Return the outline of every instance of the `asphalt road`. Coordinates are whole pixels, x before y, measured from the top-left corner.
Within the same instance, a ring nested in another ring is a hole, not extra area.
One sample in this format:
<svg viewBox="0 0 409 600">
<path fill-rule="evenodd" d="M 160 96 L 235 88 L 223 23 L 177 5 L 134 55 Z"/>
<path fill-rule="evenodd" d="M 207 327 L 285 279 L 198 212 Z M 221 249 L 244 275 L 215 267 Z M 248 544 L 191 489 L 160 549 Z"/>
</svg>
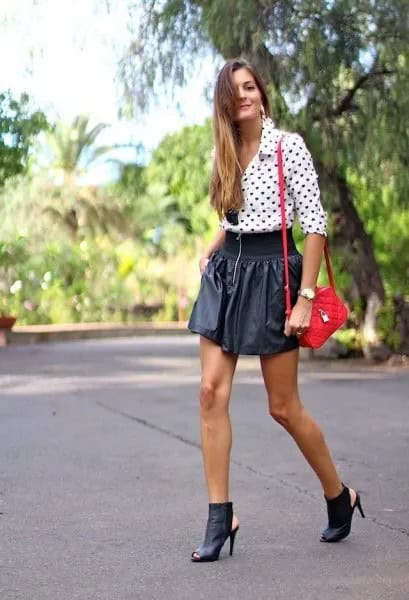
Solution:
<svg viewBox="0 0 409 600">
<path fill-rule="evenodd" d="M 230 490 L 241 525 L 232 559 L 228 556 L 227 543 L 217 563 L 191 564 L 190 553 L 201 542 L 208 513 L 199 442 L 197 336 L 185 337 L 152 337 L 55 343 L 32 346 L 11 346 L 0 351 L 0 600 L 192 600 L 364 600 L 409 600 L 409 370 L 366 367 L 350 363 L 301 363 L 300 380 L 304 403 L 322 426 L 344 481 L 360 489 L 366 520 L 355 513 L 351 537 L 335 545 L 319 544 L 319 535 L 326 522 L 325 504 L 318 483 L 290 437 L 270 418 L 256 358 L 240 358 L 230 407 L 234 433 Z"/>
</svg>

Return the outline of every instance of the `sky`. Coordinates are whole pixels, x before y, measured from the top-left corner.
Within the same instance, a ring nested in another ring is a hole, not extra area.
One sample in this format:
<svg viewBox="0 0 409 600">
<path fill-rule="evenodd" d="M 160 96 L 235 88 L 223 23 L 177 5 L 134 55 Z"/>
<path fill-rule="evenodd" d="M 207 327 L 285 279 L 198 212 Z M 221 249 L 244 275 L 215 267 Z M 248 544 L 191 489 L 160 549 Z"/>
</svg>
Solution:
<svg viewBox="0 0 409 600">
<path fill-rule="evenodd" d="M 127 27 L 127 0 L 4 0 L 0 0 L 0 90 L 11 89 L 16 95 L 23 91 L 28 92 L 36 104 L 52 120 L 57 114 L 64 120 L 70 121 L 78 113 L 90 113 L 93 122 L 103 122 L 111 125 L 99 138 L 99 144 L 130 143 L 144 145 L 148 156 L 165 134 L 179 129 L 185 125 L 203 122 L 212 109 L 203 94 L 204 82 L 213 80 L 215 66 L 211 57 L 203 66 L 199 77 L 189 82 L 189 88 L 178 92 L 177 97 L 182 108 L 178 110 L 173 99 L 165 92 L 158 106 L 150 110 L 149 114 L 132 121 L 119 121 L 118 116 L 120 90 L 117 80 L 117 63 L 129 35 Z M 90 182 L 101 182 L 113 177 L 107 166 L 102 164 L 90 174 Z M 134 160 L 135 154 L 131 149 L 120 154 L 124 160 Z"/>
</svg>

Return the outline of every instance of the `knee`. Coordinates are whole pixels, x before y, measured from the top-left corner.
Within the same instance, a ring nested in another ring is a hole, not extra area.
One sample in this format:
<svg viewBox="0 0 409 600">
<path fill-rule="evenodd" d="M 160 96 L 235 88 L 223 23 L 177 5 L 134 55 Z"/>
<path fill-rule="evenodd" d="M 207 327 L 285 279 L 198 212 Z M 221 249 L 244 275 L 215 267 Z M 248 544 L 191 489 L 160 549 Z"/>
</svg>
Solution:
<svg viewBox="0 0 409 600">
<path fill-rule="evenodd" d="M 290 421 L 288 412 L 287 408 L 283 405 L 274 405 L 270 410 L 270 414 L 273 419 L 283 427 L 288 431 L 290 426 Z"/>
<path fill-rule="evenodd" d="M 285 429 L 290 432 L 297 426 L 302 414 L 302 407 L 297 397 L 293 395 L 288 396 L 284 395 L 274 395 L 273 397 L 269 396 L 270 416 Z"/>
<path fill-rule="evenodd" d="M 202 414 L 211 414 L 215 412 L 220 406 L 220 402 L 219 398 L 220 394 L 219 387 L 216 383 L 207 381 L 202 381 L 200 388 L 200 407 Z"/>
</svg>

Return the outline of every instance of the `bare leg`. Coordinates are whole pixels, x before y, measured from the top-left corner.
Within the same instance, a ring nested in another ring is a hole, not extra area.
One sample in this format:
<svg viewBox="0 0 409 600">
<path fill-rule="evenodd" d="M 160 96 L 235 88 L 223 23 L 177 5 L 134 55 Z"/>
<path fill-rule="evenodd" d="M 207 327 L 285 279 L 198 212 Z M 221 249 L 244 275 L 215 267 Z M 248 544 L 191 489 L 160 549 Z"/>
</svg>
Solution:
<svg viewBox="0 0 409 600">
<path fill-rule="evenodd" d="M 295 441 L 306 459 L 320 480 L 326 498 L 334 498 L 342 492 L 342 484 L 330 454 L 322 432 L 316 423 L 302 405 L 299 396 L 297 379 L 298 373 L 298 349 L 280 354 L 260 356 L 260 360 L 264 381 L 268 396 L 270 415 L 287 430 Z M 351 500 L 351 506 L 355 500 L 355 491 L 350 488 Z"/>
<path fill-rule="evenodd" d="M 232 432 L 228 409 L 233 377 L 237 361 L 237 355 L 223 352 L 220 346 L 206 338 L 200 337 L 200 353 L 202 373 L 200 392 L 200 423 L 202 450 L 206 480 L 208 490 L 209 502 L 227 502 L 229 498 L 229 472 L 230 454 L 232 443 Z"/>
<path fill-rule="evenodd" d="M 209 503 L 224 503 L 229 501 L 229 477 L 230 455 L 232 443 L 232 435 L 231 424 L 228 409 L 232 383 L 238 356 L 234 354 L 223 352 L 220 346 L 201 335 L 200 342 L 200 356 L 202 373 L 200 391 L 200 423 L 202 454 L 209 499 Z M 234 514 L 232 528 L 236 528 L 238 524 L 238 519 Z M 199 558 L 198 554 L 194 552 L 193 557 Z"/>
</svg>

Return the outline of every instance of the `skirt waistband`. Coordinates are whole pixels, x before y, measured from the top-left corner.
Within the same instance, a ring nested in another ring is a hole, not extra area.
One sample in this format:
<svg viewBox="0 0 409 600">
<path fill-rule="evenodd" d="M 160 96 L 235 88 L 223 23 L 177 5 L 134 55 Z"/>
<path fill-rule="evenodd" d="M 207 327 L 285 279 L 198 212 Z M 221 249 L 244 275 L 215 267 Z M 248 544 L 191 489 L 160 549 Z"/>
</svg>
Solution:
<svg viewBox="0 0 409 600">
<path fill-rule="evenodd" d="M 221 249 L 223 254 L 236 258 L 239 252 L 241 258 L 250 258 L 272 256 L 283 256 L 282 241 L 281 231 L 277 231 L 262 233 L 235 233 L 230 231 L 226 231 L 224 244 Z M 292 228 L 287 229 L 288 249 L 289 254 L 297 253 L 297 249 L 292 234 Z"/>
</svg>

